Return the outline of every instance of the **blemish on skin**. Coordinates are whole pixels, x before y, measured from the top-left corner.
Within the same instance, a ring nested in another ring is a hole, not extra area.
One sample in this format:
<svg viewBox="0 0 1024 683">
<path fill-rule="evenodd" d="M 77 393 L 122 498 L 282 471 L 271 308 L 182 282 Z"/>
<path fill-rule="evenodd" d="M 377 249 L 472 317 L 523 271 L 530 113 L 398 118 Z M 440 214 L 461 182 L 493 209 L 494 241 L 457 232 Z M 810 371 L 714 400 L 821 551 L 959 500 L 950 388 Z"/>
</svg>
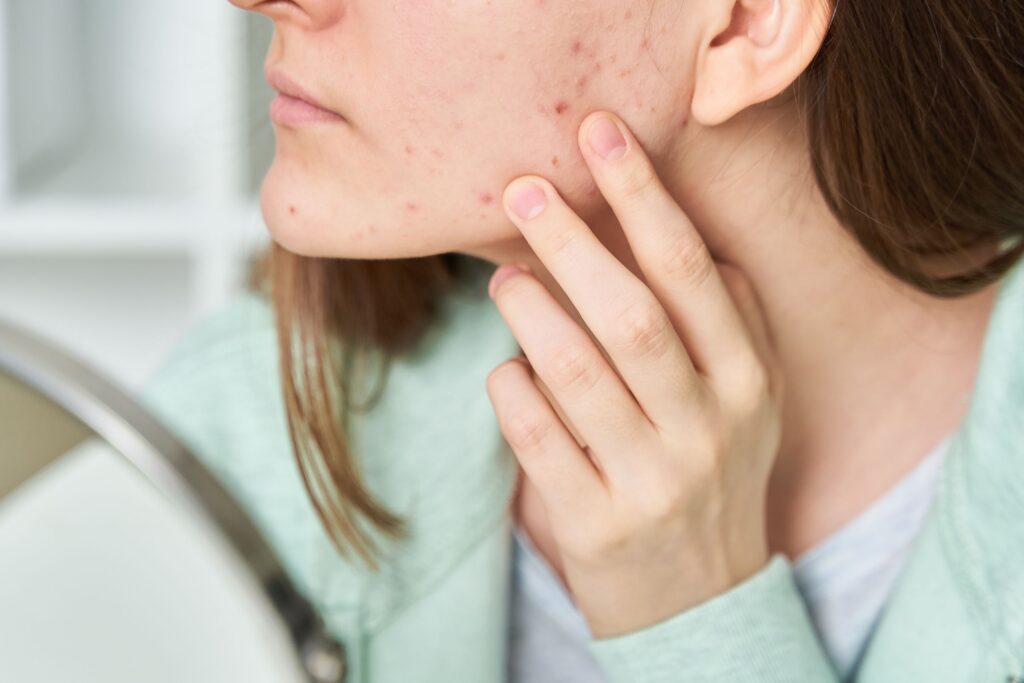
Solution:
<svg viewBox="0 0 1024 683">
<path fill-rule="evenodd" d="M 440 150 L 436 148 L 431 148 L 431 152 L 434 156 L 438 158 L 442 158 L 444 153 Z"/>
<path fill-rule="evenodd" d="M 559 100 L 555 105 L 555 112 L 558 114 L 562 114 L 568 109 L 569 105 L 563 100 Z"/>
<path fill-rule="evenodd" d="M 463 122 L 462 121 L 456 120 L 454 123 L 454 128 L 457 130 L 462 130 L 463 126 Z"/>
<path fill-rule="evenodd" d="M 293 205 L 289 205 L 288 210 L 291 215 L 296 215 L 297 211 L 296 207 Z"/>
<path fill-rule="evenodd" d="M 494 196 L 491 192 L 483 191 L 479 196 L 480 201 L 484 204 L 491 204 L 494 200 Z"/>
<path fill-rule="evenodd" d="M 571 49 L 571 53 L 574 55 L 578 55 L 581 50 L 581 44 L 579 40 L 573 42 Z"/>
<path fill-rule="evenodd" d="M 499 61 L 503 61 L 505 58 L 505 53 L 503 52 L 497 54 L 497 60 Z"/>
<path fill-rule="evenodd" d="M 405 149 L 406 153 L 410 155 L 413 154 L 413 147 L 407 144 L 406 146 L 405 144 Z"/>
<path fill-rule="evenodd" d="M 547 114 L 548 112 L 547 108 L 542 104 L 538 104 L 536 107 L 537 112 L 541 114 Z"/>
<path fill-rule="evenodd" d="M 410 201 L 405 203 L 405 207 L 407 210 L 414 211 L 418 209 L 418 205 L 413 202 Z"/>
<path fill-rule="evenodd" d="M 556 155 L 552 157 L 551 161 L 551 165 L 558 168 L 559 162 L 557 155 Z"/>
<path fill-rule="evenodd" d="M 362 240 L 364 236 L 364 232 L 360 230 L 361 231 L 357 231 L 354 235 L 354 239 L 357 241 L 361 241 Z"/>
<path fill-rule="evenodd" d="M 581 96 L 585 93 L 588 79 L 587 75 L 583 75 L 578 78 L 576 82 L 576 95 L 577 97 Z"/>
<path fill-rule="evenodd" d="M 632 11 L 628 9 L 627 9 L 624 16 L 625 19 L 630 19 L 632 15 Z"/>
<path fill-rule="evenodd" d="M 615 64 L 617 59 L 616 55 L 612 54 L 609 59 L 612 64 Z"/>
<path fill-rule="evenodd" d="M 641 49 L 645 51 L 649 51 L 650 50 L 650 46 L 649 39 L 645 38 L 644 38 L 641 43 Z"/>
<path fill-rule="evenodd" d="M 594 66 L 594 71 L 596 72 L 600 72 L 602 67 L 602 66 L 600 62 L 596 62 Z"/>
<path fill-rule="evenodd" d="M 371 234 L 376 234 L 377 230 L 377 226 L 376 225 L 371 223 L 368 227 L 368 232 Z"/>
</svg>

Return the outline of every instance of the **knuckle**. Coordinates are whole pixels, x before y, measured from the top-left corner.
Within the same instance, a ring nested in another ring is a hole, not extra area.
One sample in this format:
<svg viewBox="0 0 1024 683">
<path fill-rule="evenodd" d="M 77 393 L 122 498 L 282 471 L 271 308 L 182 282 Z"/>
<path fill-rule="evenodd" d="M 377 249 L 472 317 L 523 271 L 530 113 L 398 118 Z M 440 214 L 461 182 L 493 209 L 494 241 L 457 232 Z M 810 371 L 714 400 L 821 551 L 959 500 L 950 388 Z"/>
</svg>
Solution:
<svg viewBox="0 0 1024 683">
<path fill-rule="evenodd" d="M 641 512 L 648 520 L 667 520 L 674 519 L 681 514 L 681 496 L 679 491 L 671 485 L 675 480 L 648 487 L 644 494 L 637 503 Z"/>
<path fill-rule="evenodd" d="M 763 402 L 765 397 L 770 394 L 770 375 L 766 368 L 759 362 L 753 362 L 747 374 L 747 382 L 749 394 L 759 403 Z"/>
<path fill-rule="evenodd" d="M 681 236 L 664 249 L 661 256 L 661 262 L 662 270 L 673 280 L 691 287 L 698 287 L 708 280 L 714 271 L 715 265 L 707 248 L 702 240 Z"/>
<path fill-rule="evenodd" d="M 506 418 L 503 431 L 509 444 L 517 451 L 529 452 L 543 449 L 552 432 L 552 426 L 546 417 L 537 410 L 521 409 Z"/>
<path fill-rule="evenodd" d="M 549 249 L 552 254 L 560 254 L 567 253 L 572 249 L 578 238 L 578 232 L 570 229 L 560 229 L 562 230 L 552 231 L 548 238 L 548 245 Z"/>
<path fill-rule="evenodd" d="M 623 175 L 619 188 L 619 196 L 623 201 L 631 203 L 648 196 L 657 181 L 657 177 L 651 167 L 647 164 L 635 164 Z"/>
<path fill-rule="evenodd" d="M 649 300 L 641 300 L 631 304 L 616 316 L 610 335 L 616 340 L 617 345 L 636 357 L 645 358 L 660 358 L 668 348 L 672 338 L 670 333 L 674 333 L 674 328 L 661 306 Z"/>
<path fill-rule="evenodd" d="M 585 344 L 576 341 L 562 344 L 552 355 L 549 366 L 552 379 L 552 388 L 557 390 L 574 393 L 585 392 L 594 386 L 598 378 L 595 362 L 590 351 Z"/>
<path fill-rule="evenodd" d="M 748 417 L 760 411 L 770 393 L 771 385 L 770 376 L 766 368 L 756 359 L 737 362 L 734 366 L 735 378 L 733 382 L 735 389 L 732 393 L 732 401 L 733 407 L 741 416 Z"/>
<path fill-rule="evenodd" d="M 619 525 L 609 523 L 598 529 L 596 528 L 580 535 L 575 552 L 581 559 L 590 559 L 599 562 L 620 553 L 621 549 L 628 543 L 630 536 L 624 528 L 620 530 Z"/>
</svg>

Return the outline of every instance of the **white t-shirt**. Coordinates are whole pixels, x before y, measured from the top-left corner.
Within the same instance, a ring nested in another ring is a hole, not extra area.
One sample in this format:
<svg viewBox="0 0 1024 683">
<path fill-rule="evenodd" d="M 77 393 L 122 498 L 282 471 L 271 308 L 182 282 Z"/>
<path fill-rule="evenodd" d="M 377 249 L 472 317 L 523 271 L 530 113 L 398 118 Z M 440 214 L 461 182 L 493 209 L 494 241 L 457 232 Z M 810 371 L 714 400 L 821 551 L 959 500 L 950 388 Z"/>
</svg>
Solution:
<svg viewBox="0 0 1024 683">
<path fill-rule="evenodd" d="M 931 505 L 941 465 L 952 437 L 948 437 L 895 485 L 839 529 L 797 557 L 793 565 L 796 582 L 824 646 L 842 680 L 850 679 Z M 600 683 L 606 680 L 586 646 L 591 635 L 585 621 L 548 563 L 516 524 L 509 650 L 509 683 Z"/>
</svg>

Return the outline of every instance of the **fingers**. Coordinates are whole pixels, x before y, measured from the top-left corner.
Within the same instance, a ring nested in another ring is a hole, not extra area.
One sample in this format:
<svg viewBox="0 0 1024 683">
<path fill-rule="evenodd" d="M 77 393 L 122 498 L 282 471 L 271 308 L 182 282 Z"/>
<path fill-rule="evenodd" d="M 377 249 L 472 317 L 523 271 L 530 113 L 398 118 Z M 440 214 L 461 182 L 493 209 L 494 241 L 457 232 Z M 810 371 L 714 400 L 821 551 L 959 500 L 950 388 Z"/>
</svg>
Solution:
<svg viewBox="0 0 1024 683">
<path fill-rule="evenodd" d="M 552 393 L 572 424 L 581 433 L 603 472 L 620 481 L 627 481 L 641 464 L 637 460 L 638 447 L 645 442 L 644 435 L 652 432 L 649 422 L 628 389 L 592 339 L 561 306 L 542 283 L 527 272 L 509 277 L 495 288 L 493 295 L 496 305 L 515 336 L 534 370 Z"/>
<path fill-rule="evenodd" d="M 689 218 L 660 181 L 649 158 L 621 119 L 610 112 L 594 112 L 580 126 L 578 143 L 598 186 L 617 217 L 650 289 L 665 308 L 695 365 L 712 385 L 718 386 L 726 378 L 734 378 L 734 369 L 750 367 L 756 360 L 750 335 L 719 274 L 707 246 Z M 621 139 L 626 149 L 616 159 L 604 160 L 597 150 L 613 147 L 616 139 Z M 591 134 L 597 141 L 591 144 Z"/>
<path fill-rule="evenodd" d="M 525 176 L 510 184 L 502 197 L 510 215 L 535 253 L 568 296 L 590 330 L 605 350 L 651 428 L 682 430 L 689 428 L 684 417 L 702 402 L 703 384 L 670 318 L 649 288 L 606 248 L 587 225 L 564 201 L 550 182 L 537 176 Z M 544 378 L 546 369 L 527 352 L 536 370 Z M 558 387 L 548 384 L 558 397 Z M 559 396 L 559 403 L 570 396 Z M 571 406 L 561 403 L 570 412 Z"/>
<path fill-rule="evenodd" d="M 607 504 L 601 475 L 591 462 L 535 383 L 529 365 L 520 360 L 510 360 L 491 372 L 487 379 L 487 390 L 503 433 L 523 470 L 537 489 L 554 525 L 587 518 Z"/>
</svg>

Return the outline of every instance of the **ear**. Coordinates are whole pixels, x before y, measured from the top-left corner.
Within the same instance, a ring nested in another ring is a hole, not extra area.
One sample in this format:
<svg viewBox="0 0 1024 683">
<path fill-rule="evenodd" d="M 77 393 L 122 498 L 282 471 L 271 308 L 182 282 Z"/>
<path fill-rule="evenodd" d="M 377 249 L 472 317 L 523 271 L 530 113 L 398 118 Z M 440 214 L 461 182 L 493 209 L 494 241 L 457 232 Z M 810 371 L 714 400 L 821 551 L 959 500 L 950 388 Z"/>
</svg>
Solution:
<svg viewBox="0 0 1024 683">
<path fill-rule="evenodd" d="M 834 0 L 708 0 L 703 6 L 705 30 L 701 34 L 695 74 L 692 114 L 703 125 L 711 126 L 724 122 L 747 107 L 772 98 L 793 83 L 818 52 L 834 13 Z"/>
</svg>

